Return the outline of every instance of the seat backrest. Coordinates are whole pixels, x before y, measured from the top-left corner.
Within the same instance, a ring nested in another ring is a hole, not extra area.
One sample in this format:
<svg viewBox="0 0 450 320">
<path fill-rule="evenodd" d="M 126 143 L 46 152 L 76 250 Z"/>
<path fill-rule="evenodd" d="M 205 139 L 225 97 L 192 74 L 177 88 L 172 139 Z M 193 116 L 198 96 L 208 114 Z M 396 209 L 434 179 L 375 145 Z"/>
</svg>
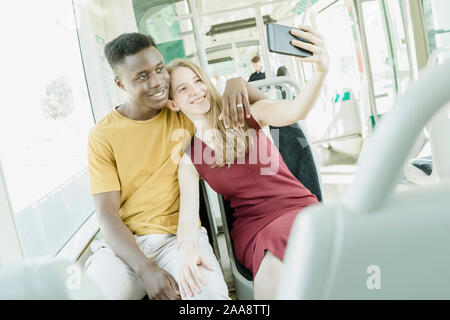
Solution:
<svg viewBox="0 0 450 320">
<path fill-rule="evenodd" d="M 293 224 L 284 257 L 284 267 L 277 295 L 277 299 L 331 299 L 335 300 L 348 299 L 450 299 L 450 254 L 450 233 L 449 197 L 450 183 L 446 185 L 420 186 L 400 193 L 383 203 L 382 207 L 374 211 L 349 211 L 340 203 L 325 204 L 305 208 Z"/>
<path fill-rule="evenodd" d="M 291 125 L 283 127 L 270 127 L 271 131 L 279 130 L 278 143 L 275 141 L 283 160 L 292 174 L 309 190 L 315 195 L 319 201 L 322 201 L 322 196 L 319 175 L 310 145 L 303 131 L 297 122 Z"/>
</svg>

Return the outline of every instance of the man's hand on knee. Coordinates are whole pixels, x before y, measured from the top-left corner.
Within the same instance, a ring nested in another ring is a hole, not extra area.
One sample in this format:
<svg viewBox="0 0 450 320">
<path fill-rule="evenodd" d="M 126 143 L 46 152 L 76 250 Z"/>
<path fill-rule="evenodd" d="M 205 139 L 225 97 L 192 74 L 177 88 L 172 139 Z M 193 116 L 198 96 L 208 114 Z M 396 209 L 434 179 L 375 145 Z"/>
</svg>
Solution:
<svg viewBox="0 0 450 320">
<path fill-rule="evenodd" d="M 180 300 L 180 295 L 178 286 L 174 278 L 166 271 L 155 264 L 152 263 L 142 272 L 140 276 L 142 279 L 149 298 L 151 300 Z"/>
</svg>

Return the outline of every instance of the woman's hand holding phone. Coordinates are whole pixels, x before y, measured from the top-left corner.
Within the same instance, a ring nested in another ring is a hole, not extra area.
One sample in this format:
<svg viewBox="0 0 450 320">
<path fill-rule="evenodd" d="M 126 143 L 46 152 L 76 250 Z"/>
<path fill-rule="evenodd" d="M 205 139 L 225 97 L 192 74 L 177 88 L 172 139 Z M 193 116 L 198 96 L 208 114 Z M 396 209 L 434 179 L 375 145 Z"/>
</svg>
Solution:
<svg viewBox="0 0 450 320">
<path fill-rule="evenodd" d="M 291 40 L 292 45 L 301 49 L 307 50 L 313 53 L 313 55 L 308 57 L 296 57 L 299 61 L 304 62 L 316 63 L 316 71 L 323 73 L 327 73 L 329 66 L 329 58 L 328 53 L 324 45 L 323 37 L 313 28 L 310 26 L 302 25 L 297 26 L 298 29 L 293 29 L 290 31 L 291 35 L 310 41 L 310 43 L 305 42 L 298 40 Z"/>
</svg>

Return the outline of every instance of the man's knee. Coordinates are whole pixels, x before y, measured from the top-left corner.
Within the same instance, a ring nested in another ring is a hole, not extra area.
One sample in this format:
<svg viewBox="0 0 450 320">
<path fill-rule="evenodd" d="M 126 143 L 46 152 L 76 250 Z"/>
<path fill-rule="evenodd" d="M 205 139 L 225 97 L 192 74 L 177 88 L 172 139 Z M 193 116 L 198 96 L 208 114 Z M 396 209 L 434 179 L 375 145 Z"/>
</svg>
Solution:
<svg viewBox="0 0 450 320">
<path fill-rule="evenodd" d="M 145 288 L 141 280 L 133 270 L 121 260 L 117 257 L 106 254 L 97 251 L 94 255 L 89 258 L 85 265 L 85 275 L 89 280 L 100 292 L 103 298 L 110 300 L 133 300 L 142 299 L 146 293 Z"/>
</svg>

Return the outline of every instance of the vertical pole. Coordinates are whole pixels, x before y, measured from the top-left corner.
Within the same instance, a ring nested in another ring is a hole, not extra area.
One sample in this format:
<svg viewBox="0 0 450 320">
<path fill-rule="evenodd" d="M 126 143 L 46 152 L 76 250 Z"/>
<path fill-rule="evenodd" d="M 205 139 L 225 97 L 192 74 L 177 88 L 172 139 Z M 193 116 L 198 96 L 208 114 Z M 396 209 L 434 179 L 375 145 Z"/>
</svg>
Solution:
<svg viewBox="0 0 450 320">
<path fill-rule="evenodd" d="M 407 41 L 412 62 L 414 79 L 417 80 L 419 76 L 419 72 L 426 67 L 428 58 L 428 48 L 427 39 L 424 21 L 423 10 L 420 0 L 403 0 L 402 4 L 403 4 L 402 8 L 404 11 L 406 23 L 406 32 Z"/>
<path fill-rule="evenodd" d="M 378 113 L 376 105 L 375 93 L 374 88 L 373 79 L 370 61 L 369 52 L 363 16 L 361 2 L 357 0 L 353 0 L 354 5 L 356 13 L 357 23 L 360 32 L 362 52 L 362 56 L 364 65 L 365 73 L 367 79 L 369 98 L 369 102 L 372 115 L 374 118 L 375 126 L 378 122 Z"/>
<path fill-rule="evenodd" d="M 397 96 L 399 92 L 399 87 L 398 80 L 399 74 L 397 64 L 398 59 L 397 54 L 394 48 L 393 42 L 394 40 L 392 23 L 389 15 L 388 8 L 386 4 L 385 0 L 378 0 L 378 4 L 380 9 L 380 13 L 382 20 L 384 30 L 387 43 L 387 48 L 388 48 L 391 67 L 393 72 L 393 78 L 394 82 L 395 96 Z"/>
<path fill-rule="evenodd" d="M 232 47 L 232 50 L 233 58 L 235 62 L 236 66 L 236 72 L 239 74 L 241 74 L 240 65 L 240 61 L 235 42 L 233 42 L 231 43 Z"/>
<path fill-rule="evenodd" d="M 267 44 L 267 38 L 266 31 L 261 13 L 261 6 L 260 4 L 256 4 L 254 5 L 255 17 L 256 25 L 259 36 L 262 52 L 262 57 L 265 68 L 266 79 L 274 78 L 273 77 L 272 68 L 271 68 L 268 51 Z"/>
<path fill-rule="evenodd" d="M 189 9 L 192 16 L 192 20 L 193 28 L 197 46 L 197 50 L 200 63 L 201 67 L 207 72 L 208 72 L 208 62 L 206 54 L 206 52 L 200 32 L 200 22 L 199 15 L 195 2 L 195 0 L 188 0 Z"/>
</svg>

